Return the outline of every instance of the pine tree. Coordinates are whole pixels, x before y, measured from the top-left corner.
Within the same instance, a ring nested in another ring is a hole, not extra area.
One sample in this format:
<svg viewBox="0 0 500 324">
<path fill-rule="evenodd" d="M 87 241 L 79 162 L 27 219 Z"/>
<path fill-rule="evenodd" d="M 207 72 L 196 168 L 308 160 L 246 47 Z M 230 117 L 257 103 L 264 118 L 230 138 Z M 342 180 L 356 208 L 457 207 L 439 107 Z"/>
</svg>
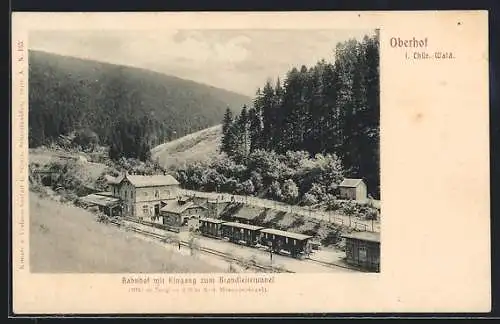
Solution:
<svg viewBox="0 0 500 324">
<path fill-rule="evenodd" d="M 225 112 L 223 121 L 222 130 L 222 138 L 221 145 L 220 149 L 221 153 L 225 153 L 229 156 L 233 156 L 235 151 L 236 141 L 233 126 L 233 115 L 232 111 L 228 107 Z"/>
<path fill-rule="evenodd" d="M 238 150 L 239 154 L 242 158 L 246 158 L 250 151 L 250 147 L 249 124 L 249 116 L 246 104 L 244 105 L 241 110 L 239 117 L 236 123 L 237 134 L 238 138 Z"/>
<path fill-rule="evenodd" d="M 270 80 L 267 80 L 263 89 L 261 97 L 259 101 L 259 106 L 262 110 L 262 122 L 263 126 L 262 131 L 262 136 L 263 148 L 270 149 L 273 145 L 273 140 L 276 135 L 275 133 L 277 106 L 276 108 L 275 95 L 274 90 L 271 84 Z"/>
<path fill-rule="evenodd" d="M 255 108 L 250 108 L 248 112 L 249 120 L 249 125 L 250 147 L 250 152 L 253 152 L 258 149 L 262 149 L 262 123 L 261 116 Z"/>
</svg>

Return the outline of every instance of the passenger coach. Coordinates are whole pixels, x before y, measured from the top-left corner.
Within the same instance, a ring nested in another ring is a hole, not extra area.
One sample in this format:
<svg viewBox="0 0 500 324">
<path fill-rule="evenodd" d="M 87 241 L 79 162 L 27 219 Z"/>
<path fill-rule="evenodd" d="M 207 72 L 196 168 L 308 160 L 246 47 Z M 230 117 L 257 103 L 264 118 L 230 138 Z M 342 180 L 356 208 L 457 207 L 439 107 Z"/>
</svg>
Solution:
<svg viewBox="0 0 500 324">
<path fill-rule="evenodd" d="M 259 232 L 263 227 L 233 222 L 226 222 L 221 224 L 222 228 L 222 234 L 223 238 L 228 238 L 231 242 L 241 244 L 252 246 L 258 244 Z"/>
<path fill-rule="evenodd" d="M 218 219 L 210 218 L 200 218 L 199 221 L 200 223 L 199 230 L 201 233 L 203 235 L 211 237 L 220 238 L 222 235 L 222 227 L 221 225 L 225 222 L 223 221 Z"/>
<path fill-rule="evenodd" d="M 266 228 L 261 230 L 261 244 L 269 246 L 273 252 L 280 252 L 284 251 L 290 253 L 290 255 L 297 258 L 301 258 L 306 256 L 310 254 L 312 250 L 310 240 L 312 236 L 296 233 L 283 231 L 274 229 L 270 229 Z"/>
</svg>

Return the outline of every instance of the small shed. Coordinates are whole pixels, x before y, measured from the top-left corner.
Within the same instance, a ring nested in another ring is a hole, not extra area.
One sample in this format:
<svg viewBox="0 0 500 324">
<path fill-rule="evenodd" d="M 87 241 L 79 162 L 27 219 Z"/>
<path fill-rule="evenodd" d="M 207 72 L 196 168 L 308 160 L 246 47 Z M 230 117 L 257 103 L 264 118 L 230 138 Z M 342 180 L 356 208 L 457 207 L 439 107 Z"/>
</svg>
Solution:
<svg viewBox="0 0 500 324">
<path fill-rule="evenodd" d="M 166 202 L 166 204 L 160 210 L 160 214 L 163 218 L 163 224 L 173 226 L 179 227 L 187 224 L 190 218 L 198 218 L 206 214 L 206 207 L 198 205 L 191 201 L 187 199 L 183 198 L 179 198 L 179 199 Z"/>
<path fill-rule="evenodd" d="M 339 184 L 339 190 L 340 198 L 343 199 L 349 200 L 366 201 L 367 199 L 367 187 L 364 181 L 361 179 L 346 178 Z"/>
<path fill-rule="evenodd" d="M 346 259 L 347 263 L 372 271 L 379 272 L 380 264 L 380 233 L 376 232 L 355 232 L 343 235 L 346 241 L 345 249 L 346 253 Z"/>
<path fill-rule="evenodd" d="M 117 198 L 111 196 L 111 193 L 107 192 L 103 192 L 97 193 L 92 194 L 79 198 L 80 203 L 91 206 L 98 206 L 99 210 L 110 216 L 117 216 L 121 214 L 121 200 Z"/>
</svg>

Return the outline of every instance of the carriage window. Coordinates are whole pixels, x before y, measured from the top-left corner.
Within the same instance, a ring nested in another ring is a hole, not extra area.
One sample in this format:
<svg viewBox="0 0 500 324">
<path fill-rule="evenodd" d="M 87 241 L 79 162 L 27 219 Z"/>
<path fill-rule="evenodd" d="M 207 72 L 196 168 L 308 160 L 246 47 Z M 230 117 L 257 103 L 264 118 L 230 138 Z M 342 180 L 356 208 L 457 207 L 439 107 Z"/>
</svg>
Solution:
<svg viewBox="0 0 500 324">
<path fill-rule="evenodd" d="M 289 244 L 288 243 L 288 238 L 286 237 L 285 239 L 285 243 Z"/>
<path fill-rule="evenodd" d="M 243 233 L 244 231 L 244 229 L 242 227 L 240 230 L 240 233 Z"/>
<path fill-rule="evenodd" d="M 294 238 L 293 243 L 294 247 L 296 244 L 296 240 Z"/>
</svg>

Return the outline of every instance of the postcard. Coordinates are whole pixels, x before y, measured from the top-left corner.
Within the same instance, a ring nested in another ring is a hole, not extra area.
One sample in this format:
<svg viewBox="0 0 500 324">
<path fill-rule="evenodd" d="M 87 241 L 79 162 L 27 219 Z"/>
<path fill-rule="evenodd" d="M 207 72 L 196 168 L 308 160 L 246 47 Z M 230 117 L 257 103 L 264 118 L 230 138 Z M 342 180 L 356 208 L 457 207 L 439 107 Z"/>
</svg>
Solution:
<svg viewBox="0 0 500 324">
<path fill-rule="evenodd" d="M 488 16 L 486 11 L 447 11 L 383 12 L 348 12 L 18 13 L 12 15 L 12 242 L 13 306 L 15 314 L 207 314 L 429 312 L 488 312 L 491 306 L 489 179 Z"/>
</svg>

